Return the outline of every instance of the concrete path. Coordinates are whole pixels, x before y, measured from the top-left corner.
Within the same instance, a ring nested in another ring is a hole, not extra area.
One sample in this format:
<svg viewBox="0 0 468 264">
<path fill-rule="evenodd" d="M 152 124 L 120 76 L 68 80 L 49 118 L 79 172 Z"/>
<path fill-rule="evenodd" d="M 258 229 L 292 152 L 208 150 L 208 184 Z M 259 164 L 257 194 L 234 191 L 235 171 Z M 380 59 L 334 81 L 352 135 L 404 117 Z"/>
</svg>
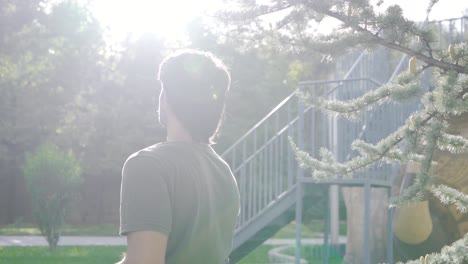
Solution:
<svg viewBox="0 0 468 264">
<path fill-rule="evenodd" d="M 113 246 L 126 245 L 126 238 L 117 236 L 62 236 L 59 241 L 59 245 L 66 246 L 75 246 L 98 245 L 106 245 Z M 48 245 L 44 237 L 40 236 L 0 236 L 0 247 L 9 246 L 46 246 Z M 269 239 L 263 244 L 268 245 L 295 245 L 295 239 Z M 302 244 L 323 244 L 323 238 L 312 238 L 310 239 L 302 239 Z M 340 237 L 340 243 L 346 243 L 346 237 Z"/>
<path fill-rule="evenodd" d="M 126 245 L 126 237 L 112 236 L 61 236 L 58 244 L 62 246 L 70 246 L 101 245 L 107 245 L 111 246 Z M 45 238 L 41 236 L 0 236 L 0 247 L 7 246 L 48 246 L 47 242 Z"/>
</svg>

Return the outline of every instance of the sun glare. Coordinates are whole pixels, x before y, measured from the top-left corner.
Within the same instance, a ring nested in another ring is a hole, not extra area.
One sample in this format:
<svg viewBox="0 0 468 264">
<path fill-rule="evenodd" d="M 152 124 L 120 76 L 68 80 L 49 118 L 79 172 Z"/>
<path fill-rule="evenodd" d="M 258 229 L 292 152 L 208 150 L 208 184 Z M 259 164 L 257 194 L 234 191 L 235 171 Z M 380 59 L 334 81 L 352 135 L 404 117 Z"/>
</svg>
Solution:
<svg viewBox="0 0 468 264">
<path fill-rule="evenodd" d="M 94 14 L 106 28 L 107 27 L 114 38 L 122 38 L 130 34 L 136 36 L 146 33 L 155 33 L 169 39 L 176 40 L 182 39 L 185 33 L 185 29 L 188 23 L 198 16 L 201 16 L 205 12 L 212 10 L 218 2 L 217 0 L 199 0 L 195 1 L 191 0 L 95 0 L 92 7 Z"/>
<path fill-rule="evenodd" d="M 137 38 L 145 33 L 154 33 L 171 41 L 182 41 L 186 40 L 186 27 L 191 21 L 197 17 L 204 17 L 206 13 L 209 13 L 226 7 L 227 2 L 220 0 L 94 0 L 91 7 L 94 14 L 108 30 L 110 39 L 114 41 L 119 41 L 130 35 Z M 416 21 L 423 21 L 425 17 L 425 8 L 430 0 L 414 0 L 415 4 L 411 1 L 401 0 L 387 0 L 384 5 L 378 8 L 382 12 L 389 4 L 400 4 L 405 11 L 405 16 Z M 441 19 L 449 17 L 458 17 L 462 15 L 463 11 L 467 9 L 468 5 L 462 1 L 458 1 L 446 0 L 451 3 L 448 7 L 437 4 L 432 13 L 430 19 Z M 270 2 L 269 0 L 256 0 L 260 3 L 265 3 Z M 377 0 L 371 2 L 377 2 Z"/>
</svg>

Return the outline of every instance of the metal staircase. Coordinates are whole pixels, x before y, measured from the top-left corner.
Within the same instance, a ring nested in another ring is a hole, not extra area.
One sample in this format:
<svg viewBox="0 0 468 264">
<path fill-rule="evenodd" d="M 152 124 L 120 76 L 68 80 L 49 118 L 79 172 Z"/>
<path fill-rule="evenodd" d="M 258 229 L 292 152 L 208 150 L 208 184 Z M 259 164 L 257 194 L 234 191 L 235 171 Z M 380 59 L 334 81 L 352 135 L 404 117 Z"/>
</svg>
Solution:
<svg viewBox="0 0 468 264">
<path fill-rule="evenodd" d="M 384 104 L 363 113 L 359 121 L 351 121 L 324 113 L 310 106 L 303 105 L 295 95 L 297 91 L 305 91 L 315 96 L 327 99 L 338 99 L 345 100 L 355 98 L 392 80 L 397 74 L 407 68 L 408 56 L 400 56 L 398 61 L 392 62 L 390 52 L 382 47 L 373 51 L 354 52 L 337 62 L 335 80 L 327 81 L 308 81 L 299 83 L 297 90 L 289 95 L 269 113 L 222 154 L 223 158 L 228 162 L 237 178 L 241 196 L 241 211 L 236 228 L 233 243 L 233 249 L 230 259 L 234 264 L 296 217 L 296 224 L 300 224 L 304 194 L 304 183 L 315 183 L 297 164 L 293 153 L 289 145 L 289 137 L 296 143 L 299 148 L 307 151 L 314 157 L 318 157 L 318 151 L 322 146 L 331 150 L 339 161 L 345 161 L 356 155 L 350 148 L 351 142 L 358 138 L 373 143 L 397 129 L 418 106 L 418 102 L 409 102 L 403 105 Z M 389 190 L 399 165 L 389 165 L 374 166 L 369 170 L 349 177 L 337 176 L 319 183 L 330 185 L 361 185 L 370 191 L 370 187 L 383 187 Z M 439 42 L 435 45 L 443 46 L 468 39 L 465 28 L 468 17 L 449 20 L 438 21 L 431 24 L 439 35 Z M 429 73 L 422 77 L 422 85 L 429 89 Z M 369 206 L 366 202 L 367 211 L 363 222 L 369 221 Z M 389 213 L 389 241 L 391 241 L 391 218 Z M 300 247 L 300 229 L 297 243 Z M 364 248 L 369 251 L 368 240 Z M 325 245 L 328 238 L 325 233 Z M 442 36 L 446 31 L 449 36 Z M 388 255 L 392 252 L 389 247 Z"/>
</svg>

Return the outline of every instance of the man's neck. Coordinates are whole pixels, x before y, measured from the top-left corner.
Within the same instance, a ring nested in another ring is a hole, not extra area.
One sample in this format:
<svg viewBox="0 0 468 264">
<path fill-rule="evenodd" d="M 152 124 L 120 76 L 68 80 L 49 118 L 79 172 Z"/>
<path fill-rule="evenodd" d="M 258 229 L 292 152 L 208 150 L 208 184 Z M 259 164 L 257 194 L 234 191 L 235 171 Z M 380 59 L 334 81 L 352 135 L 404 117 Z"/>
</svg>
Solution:
<svg viewBox="0 0 468 264">
<path fill-rule="evenodd" d="M 167 142 L 192 142 L 193 140 L 191 136 L 180 123 L 176 122 L 167 125 Z"/>
</svg>

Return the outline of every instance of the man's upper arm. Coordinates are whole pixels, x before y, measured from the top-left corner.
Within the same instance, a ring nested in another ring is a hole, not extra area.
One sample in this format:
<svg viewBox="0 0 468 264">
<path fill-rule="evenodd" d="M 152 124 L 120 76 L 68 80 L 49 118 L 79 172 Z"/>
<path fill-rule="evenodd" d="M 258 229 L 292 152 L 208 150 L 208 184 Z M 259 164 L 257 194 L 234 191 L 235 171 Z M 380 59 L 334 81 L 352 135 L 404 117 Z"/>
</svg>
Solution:
<svg viewBox="0 0 468 264">
<path fill-rule="evenodd" d="M 130 232 L 143 231 L 156 231 L 168 235 L 172 228 L 172 212 L 171 203 L 170 184 L 166 182 L 168 170 L 166 164 L 156 159 L 146 156 L 138 155 L 129 158 L 123 168 L 122 179 L 120 209 L 120 234 L 125 235 Z"/>
<path fill-rule="evenodd" d="M 121 201 L 121 219 L 120 233 L 127 236 L 128 251 L 122 264 L 161 264 L 165 262 L 168 235 L 171 230 L 172 216 L 170 188 L 165 176 L 167 170 L 161 162 L 151 157 L 138 155 L 130 157 L 124 166 L 122 178 Z"/>
<path fill-rule="evenodd" d="M 137 232 L 131 232 L 127 235 L 127 239 L 128 247 L 127 254 L 125 258 L 124 264 L 164 264 L 167 245 L 167 237 L 165 234 L 155 231 L 139 231 Z"/>
</svg>

